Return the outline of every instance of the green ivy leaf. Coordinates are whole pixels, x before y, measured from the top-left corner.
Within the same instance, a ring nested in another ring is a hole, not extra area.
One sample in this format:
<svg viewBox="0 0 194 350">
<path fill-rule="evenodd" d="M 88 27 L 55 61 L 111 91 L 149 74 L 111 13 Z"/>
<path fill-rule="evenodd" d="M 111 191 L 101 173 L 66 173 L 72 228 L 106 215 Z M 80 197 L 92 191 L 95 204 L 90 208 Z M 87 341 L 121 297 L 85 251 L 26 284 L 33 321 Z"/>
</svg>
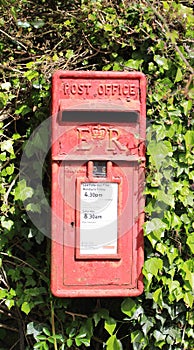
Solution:
<svg viewBox="0 0 194 350">
<path fill-rule="evenodd" d="M 11 140 L 6 140 L 2 142 L 1 145 L 1 150 L 2 152 L 5 151 L 11 154 L 14 154 L 13 143 L 13 141 Z"/>
<path fill-rule="evenodd" d="M 131 341 L 133 344 L 133 348 L 134 350 L 143 349 L 147 346 L 147 340 L 144 336 L 143 332 L 140 331 L 140 330 L 136 330 L 131 332 Z"/>
<path fill-rule="evenodd" d="M 130 298 L 126 298 L 126 300 L 125 298 L 121 305 L 121 311 L 128 316 L 131 317 L 133 316 L 137 308 L 136 303 L 134 300 Z"/>
<path fill-rule="evenodd" d="M 12 309 L 10 308 L 13 307 L 15 305 L 15 301 L 12 299 L 7 299 L 6 298 L 5 303 L 8 309 Z"/>
<path fill-rule="evenodd" d="M 38 335 L 37 338 L 39 340 L 47 340 L 47 337 L 46 336 L 41 334 L 42 335 Z"/>
<path fill-rule="evenodd" d="M 97 313 L 95 313 L 93 317 L 95 324 L 96 327 L 97 325 L 101 319 L 105 319 L 105 320 L 109 319 L 109 311 L 104 308 L 100 308 L 102 309 L 99 309 Z"/>
<path fill-rule="evenodd" d="M 194 232 L 191 233 L 190 232 L 186 242 L 190 249 L 192 254 L 194 254 Z"/>
<path fill-rule="evenodd" d="M 31 333 L 34 337 L 36 341 L 37 339 L 37 335 L 38 335 L 42 332 L 42 328 L 41 325 L 34 322 L 31 322 L 27 324 L 27 335 L 31 335 Z"/>
<path fill-rule="evenodd" d="M 113 28 L 114 27 L 110 24 L 105 24 L 103 28 L 104 28 L 105 31 L 109 31 L 112 32 Z"/>
<path fill-rule="evenodd" d="M 4 90 L 9 91 L 11 87 L 11 83 L 9 82 L 4 82 L 6 83 L 2 83 L 1 86 L 2 90 Z"/>
<path fill-rule="evenodd" d="M 156 55 L 154 57 L 154 61 L 159 65 L 157 66 L 164 68 L 162 69 L 168 70 L 169 66 L 168 65 L 168 61 L 164 56 Z"/>
<path fill-rule="evenodd" d="M 0 92 L 0 109 L 1 109 L 6 106 L 6 105 L 8 101 L 8 97 L 6 93 Z"/>
<path fill-rule="evenodd" d="M 77 339 L 81 339 L 86 337 L 87 334 L 84 330 L 83 332 L 80 332 L 76 337 Z"/>
<path fill-rule="evenodd" d="M 7 175 L 12 175 L 14 172 L 14 164 L 13 163 L 11 164 L 7 167 L 6 168 Z"/>
<path fill-rule="evenodd" d="M 188 93 L 189 97 L 189 98 L 194 99 L 194 88 L 191 88 Z"/>
<path fill-rule="evenodd" d="M 163 260 L 159 258 L 154 257 L 152 258 L 151 258 L 146 261 L 145 260 L 144 269 L 147 273 L 150 273 L 155 276 L 157 277 L 158 271 L 162 269 L 163 267 Z"/>
<path fill-rule="evenodd" d="M 13 221 L 9 219 L 4 216 L 1 217 L 1 222 L 2 228 L 4 228 L 8 230 L 9 232 L 14 224 L 14 223 Z"/>
<path fill-rule="evenodd" d="M 26 183 L 27 182 L 23 179 L 17 183 L 17 187 L 15 188 L 14 195 L 15 200 L 19 200 L 24 201 L 28 198 L 31 198 L 33 194 L 33 190 L 32 188 L 27 186 Z"/>
<path fill-rule="evenodd" d="M 175 207 L 175 199 L 173 194 L 169 194 L 164 192 L 165 191 L 159 190 L 157 192 L 157 197 L 158 201 L 162 201 L 163 202 L 169 206 L 173 208 Z"/>
<path fill-rule="evenodd" d="M 179 281 L 175 280 L 168 279 L 166 284 L 168 284 L 169 290 L 169 300 L 171 303 L 175 300 L 178 301 L 183 298 L 184 295 L 182 291 L 182 287 L 180 285 Z"/>
<path fill-rule="evenodd" d="M 184 295 L 184 299 L 185 303 L 187 306 L 187 307 L 192 308 L 194 301 L 194 295 L 190 292 L 186 292 Z"/>
<path fill-rule="evenodd" d="M 194 131 L 192 130 L 188 130 L 184 136 L 186 147 L 186 148 L 189 153 L 194 146 Z"/>
<path fill-rule="evenodd" d="M 21 114 L 23 116 L 29 113 L 30 111 L 31 113 L 31 110 L 28 105 L 24 104 L 20 106 L 15 110 L 15 113 L 19 115 Z"/>
<path fill-rule="evenodd" d="M 77 346 L 81 346 L 82 342 L 80 339 L 76 337 L 75 340 L 75 342 Z"/>
<path fill-rule="evenodd" d="M 49 330 L 47 329 L 49 328 L 43 327 L 43 332 L 48 336 L 52 335 L 51 334 Z"/>
<path fill-rule="evenodd" d="M 159 231 L 162 232 L 167 228 L 167 224 L 162 221 L 162 220 L 158 218 L 154 218 L 151 220 L 146 222 L 145 227 L 145 232 L 147 235 L 151 232 Z"/>
<path fill-rule="evenodd" d="M 176 75 L 174 82 L 174 83 L 178 82 L 182 80 L 183 76 L 181 69 L 178 67 Z"/>
<path fill-rule="evenodd" d="M 29 70 L 25 72 L 24 71 L 24 76 L 30 81 L 34 80 L 33 79 L 38 77 L 39 75 L 39 74 L 37 71 L 33 70 Z"/>
<path fill-rule="evenodd" d="M 182 101 L 181 106 L 182 106 L 184 110 L 184 114 L 187 116 L 192 107 L 192 100 L 188 100 L 183 102 Z"/>
<path fill-rule="evenodd" d="M 6 161 L 7 158 L 6 153 L 7 152 L 2 152 L 0 155 L 0 161 L 2 161 L 2 162 Z"/>
<path fill-rule="evenodd" d="M 1 289 L 0 290 L 0 299 L 4 299 L 7 295 L 7 290 Z"/>
<path fill-rule="evenodd" d="M 81 344 L 83 344 L 87 347 L 91 346 L 90 345 L 90 339 L 84 338 L 85 339 L 81 339 Z"/>
<path fill-rule="evenodd" d="M 74 51 L 69 49 L 66 51 L 65 57 L 68 59 L 71 59 L 74 55 Z"/>
<path fill-rule="evenodd" d="M 176 258 L 179 256 L 178 249 L 172 246 L 168 249 L 167 248 L 165 245 L 166 249 L 166 252 L 169 260 L 169 264 L 171 265 L 175 259 Z"/>
<path fill-rule="evenodd" d="M 154 318 L 152 317 L 147 318 L 144 314 L 143 324 L 142 329 L 145 336 L 146 336 L 153 326 L 154 326 L 155 322 Z"/>
<path fill-rule="evenodd" d="M 107 340 L 106 345 L 107 345 L 106 350 L 123 350 L 122 344 L 116 337 L 116 335 L 113 335 Z"/>
<path fill-rule="evenodd" d="M 143 60 L 139 59 L 140 60 L 129 59 L 129 60 L 124 62 L 124 66 L 129 67 L 132 69 L 138 70 L 141 66 L 143 62 Z"/>
<path fill-rule="evenodd" d="M 168 32 L 166 33 L 166 37 L 170 39 L 172 42 L 172 43 L 176 43 L 176 39 L 177 40 L 179 36 L 177 31 L 173 30 L 172 32 Z"/>
<path fill-rule="evenodd" d="M 17 23 L 18 26 L 22 28 L 29 28 L 30 27 L 30 23 L 26 21 L 24 21 L 18 20 Z"/>
<path fill-rule="evenodd" d="M 108 318 L 110 319 L 105 320 L 105 325 L 104 327 L 110 335 L 112 335 L 116 327 L 116 321 L 112 318 Z"/>
<path fill-rule="evenodd" d="M 168 141 L 160 141 L 158 142 L 154 141 L 150 141 L 147 148 L 147 153 L 149 154 L 153 162 L 153 164 L 155 164 L 158 170 L 161 167 L 164 161 L 164 160 L 167 156 L 171 157 L 173 153 L 171 143 Z"/>
<path fill-rule="evenodd" d="M 157 305 L 158 304 L 160 307 L 161 309 L 163 305 L 162 292 L 162 288 L 158 288 L 153 294 L 153 299 Z"/>
<path fill-rule="evenodd" d="M 166 344 L 165 338 L 166 340 L 166 335 L 160 331 L 158 330 L 154 330 L 153 335 L 156 340 L 154 344 L 154 345 L 160 347 L 158 348 L 162 349 L 163 345 Z"/>
<path fill-rule="evenodd" d="M 37 204 L 33 203 L 28 203 L 26 207 L 26 210 L 29 211 L 34 212 L 41 213 L 41 208 L 40 203 L 35 203 Z"/>
<path fill-rule="evenodd" d="M 66 343 L 67 341 L 67 346 L 70 347 L 72 346 L 73 342 L 73 340 L 71 339 L 67 339 Z"/>
<path fill-rule="evenodd" d="M 28 302 L 26 302 L 26 301 L 22 304 L 21 309 L 24 313 L 28 315 L 31 310 L 31 308 Z"/>
</svg>

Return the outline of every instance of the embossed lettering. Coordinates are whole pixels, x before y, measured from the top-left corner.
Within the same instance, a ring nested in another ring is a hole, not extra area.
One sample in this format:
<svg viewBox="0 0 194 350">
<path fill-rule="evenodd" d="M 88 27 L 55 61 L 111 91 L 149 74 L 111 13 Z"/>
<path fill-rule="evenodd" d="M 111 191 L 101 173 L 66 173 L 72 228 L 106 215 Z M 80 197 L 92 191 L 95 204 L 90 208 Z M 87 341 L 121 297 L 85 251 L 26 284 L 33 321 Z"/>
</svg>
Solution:
<svg viewBox="0 0 194 350">
<path fill-rule="evenodd" d="M 91 88 L 91 84 L 87 83 L 89 84 L 85 84 L 84 86 L 86 90 L 86 94 L 88 95 L 89 93 L 89 89 Z"/>
<path fill-rule="evenodd" d="M 112 84 L 105 84 L 105 95 L 109 95 L 113 93 L 111 93 L 112 91 L 111 92 L 112 88 Z"/>
<path fill-rule="evenodd" d="M 103 84 L 99 84 L 97 91 L 99 95 L 103 95 L 104 93 L 104 85 Z"/>
<path fill-rule="evenodd" d="M 98 95 L 113 96 L 115 95 L 124 96 L 122 95 L 127 96 L 131 95 L 135 96 L 137 93 L 137 88 L 135 84 L 119 84 L 113 83 L 115 84 L 104 83 L 106 84 L 99 84 L 97 88 L 97 91 Z"/>
<path fill-rule="evenodd" d="M 88 143 L 88 140 L 91 139 L 90 129 L 88 128 L 77 128 L 78 134 L 78 145 L 77 150 L 84 150 L 82 151 L 90 150 L 92 146 Z"/>
<path fill-rule="evenodd" d="M 109 148 L 108 146 L 107 150 L 114 151 L 115 149 L 115 145 L 116 145 L 118 149 L 122 151 L 126 151 L 127 149 L 127 147 L 121 144 L 118 139 L 119 139 L 120 135 L 120 131 L 119 130 L 115 128 L 112 128 L 108 130 L 109 134 Z"/>
<path fill-rule="evenodd" d="M 105 138 L 106 134 L 106 128 L 99 125 L 97 126 L 95 126 L 91 128 L 91 134 L 93 139 L 96 139 L 101 140 Z"/>
<path fill-rule="evenodd" d="M 125 84 L 123 86 L 123 93 L 124 95 L 128 95 L 129 93 L 129 85 Z"/>
<path fill-rule="evenodd" d="M 78 94 L 81 94 L 79 95 L 83 94 L 83 90 L 84 86 L 83 84 L 79 84 L 78 87 Z"/>
<path fill-rule="evenodd" d="M 64 91 L 64 93 L 66 96 L 69 90 L 69 85 L 67 82 L 66 85 L 65 83 L 63 87 Z"/>
<path fill-rule="evenodd" d="M 77 84 L 77 83 L 70 84 L 68 83 L 64 83 L 63 86 L 64 95 L 76 95 L 76 94 L 80 95 L 84 94 L 89 95 L 90 87 L 91 89 L 91 84 L 89 83 L 85 84 L 81 83 Z"/>
<path fill-rule="evenodd" d="M 135 85 L 133 84 L 130 85 L 130 90 L 129 91 L 130 95 L 135 95 L 136 93 L 135 89 L 136 89 Z"/>
<path fill-rule="evenodd" d="M 134 84 L 120 83 L 100 83 L 96 88 L 96 84 L 93 88 L 91 83 L 87 83 L 81 82 L 83 83 L 63 83 L 63 89 L 64 95 L 87 95 L 87 96 L 93 93 L 93 89 L 98 95 L 103 96 L 115 96 L 115 95 L 127 97 L 128 96 L 134 96 L 134 97 L 138 95 L 138 87 Z"/>
<path fill-rule="evenodd" d="M 118 84 L 113 84 L 112 87 L 112 95 L 115 95 L 117 93 L 118 89 Z"/>
<path fill-rule="evenodd" d="M 72 94 L 76 94 L 77 90 L 77 84 L 72 84 L 71 87 L 71 92 Z"/>
<path fill-rule="evenodd" d="M 119 140 L 121 133 L 117 128 L 106 128 L 105 126 L 97 125 L 98 126 L 86 127 L 81 127 L 77 128 L 78 134 L 78 145 L 77 150 L 87 151 L 92 149 L 92 143 L 98 141 L 107 140 L 108 142 L 108 148 L 107 146 L 107 142 L 104 143 L 105 149 L 108 151 L 116 151 L 117 148 L 121 151 L 127 151 L 127 147 L 120 142 Z"/>
</svg>

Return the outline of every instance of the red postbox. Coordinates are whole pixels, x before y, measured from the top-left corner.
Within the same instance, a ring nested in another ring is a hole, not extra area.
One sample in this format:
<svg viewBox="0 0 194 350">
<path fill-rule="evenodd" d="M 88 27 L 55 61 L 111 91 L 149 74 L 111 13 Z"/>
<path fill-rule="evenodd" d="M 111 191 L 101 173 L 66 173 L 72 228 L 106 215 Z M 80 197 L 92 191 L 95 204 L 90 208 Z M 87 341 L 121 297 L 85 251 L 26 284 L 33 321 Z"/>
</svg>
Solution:
<svg viewBox="0 0 194 350">
<path fill-rule="evenodd" d="M 144 219 L 144 200 L 143 196 L 145 161 L 146 92 L 146 80 L 144 74 L 137 72 L 102 72 L 58 71 L 53 75 L 52 86 L 52 240 L 51 273 L 51 289 L 54 295 L 61 297 L 81 297 L 136 296 L 142 293 L 143 237 L 142 226 Z"/>
</svg>

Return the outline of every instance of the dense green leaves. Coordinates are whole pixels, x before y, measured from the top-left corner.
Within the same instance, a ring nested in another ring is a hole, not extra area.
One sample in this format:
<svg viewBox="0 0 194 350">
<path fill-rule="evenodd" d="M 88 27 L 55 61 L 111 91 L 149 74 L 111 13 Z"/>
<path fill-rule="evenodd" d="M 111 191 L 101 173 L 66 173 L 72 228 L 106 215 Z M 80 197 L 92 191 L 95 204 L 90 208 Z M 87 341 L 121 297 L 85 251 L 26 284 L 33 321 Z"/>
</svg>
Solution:
<svg viewBox="0 0 194 350">
<path fill-rule="evenodd" d="M 0 72 L 1 76 L 0 91 L 0 164 L 1 168 L 0 189 L 1 202 L 0 265 L 0 348 L 4 350 L 13 348 L 62 350 L 66 349 L 149 350 L 192 350 L 194 346 L 194 323 L 193 304 L 194 266 L 193 262 L 194 244 L 194 222 L 193 218 L 194 196 L 194 135 L 193 100 L 194 96 L 193 77 L 193 1 L 114 1 L 101 0 L 49 1 L 41 0 L 37 2 L 2 0 L 0 7 L 0 47 L 1 55 Z M 23 148 L 36 127 L 49 116 L 51 76 L 56 69 L 97 70 L 140 70 L 146 74 L 148 83 L 147 94 L 147 133 L 146 194 L 145 252 L 145 262 L 143 270 L 145 291 L 142 296 L 135 298 L 116 299 L 69 300 L 57 299 L 50 295 L 49 273 L 50 250 L 49 243 L 28 218 L 26 212 L 41 215 L 45 202 L 41 197 L 41 186 L 37 182 L 37 175 L 43 185 L 46 197 L 50 197 L 50 180 L 49 157 L 45 162 L 42 173 L 37 167 L 41 152 L 47 152 L 48 128 L 42 128 L 41 132 L 34 134 L 35 142 L 29 142 L 25 153 L 31 165 L 29 170 L 32 175 L 33 187 L 19 176 L 20 162 Z M 22 201 L 28 201 L 25 209 Z M 37 198 L 36 204 L 32 199 Z"/>
</svg>

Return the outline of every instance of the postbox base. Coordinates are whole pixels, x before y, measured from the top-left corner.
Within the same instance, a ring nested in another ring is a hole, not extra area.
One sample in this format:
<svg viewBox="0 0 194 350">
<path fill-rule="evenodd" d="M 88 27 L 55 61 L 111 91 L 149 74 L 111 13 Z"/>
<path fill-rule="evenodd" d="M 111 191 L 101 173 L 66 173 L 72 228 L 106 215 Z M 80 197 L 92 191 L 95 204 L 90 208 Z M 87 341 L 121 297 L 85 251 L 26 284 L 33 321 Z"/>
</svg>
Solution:
<svg viewBox="0 0 194 350">
<path fill-rule="evenodd" d="M 73 298 L 92 297 L 96 298 L 103 297 L 135 297 L 141 295 L 143 292 L 143 286 L 142 286 L 138 289 L 110 289 L 112 288 L 108 287 L 105 289 L 90 289 L 86 290 L 84 287 L 84 289 L 74 290 L 66 290 L 66 291 L 58 289 L 59 290 L 54 289 L 53 290 L 51 286 L 51 291 L 54 296 L 64 298 Z"/>
</svg>

